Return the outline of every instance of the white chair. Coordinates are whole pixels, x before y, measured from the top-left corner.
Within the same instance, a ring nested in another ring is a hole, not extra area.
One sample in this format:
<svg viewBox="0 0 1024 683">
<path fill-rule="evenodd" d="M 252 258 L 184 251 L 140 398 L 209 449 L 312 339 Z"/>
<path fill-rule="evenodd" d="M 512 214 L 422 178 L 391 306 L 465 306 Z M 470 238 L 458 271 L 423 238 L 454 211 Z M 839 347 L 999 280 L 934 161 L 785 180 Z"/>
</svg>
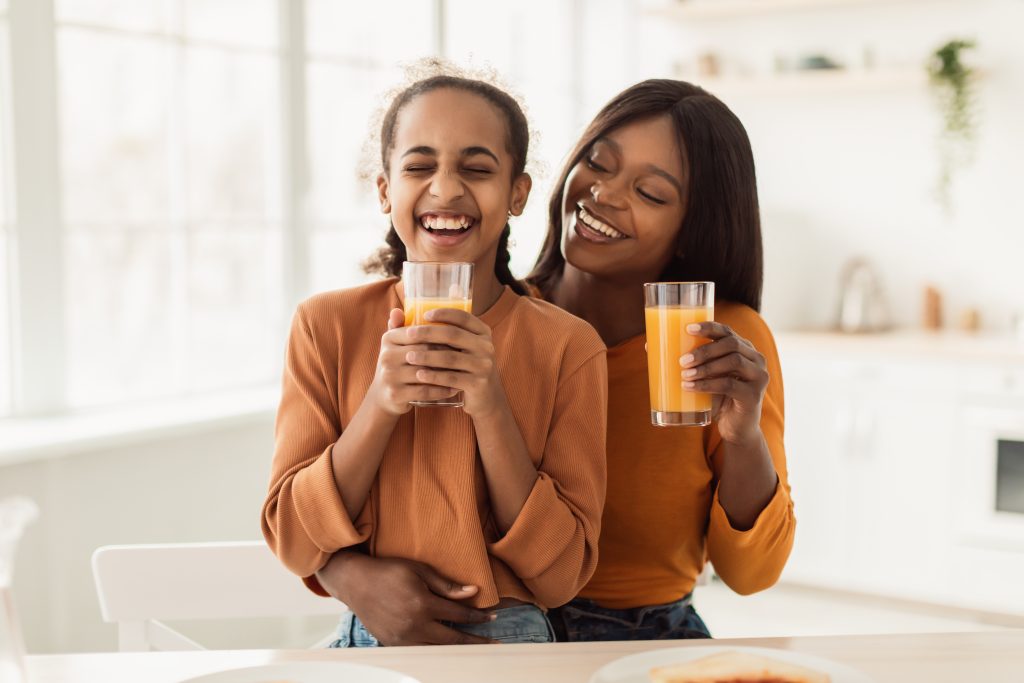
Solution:
<svg viewBox="0 0 1024 683">
<path fill-rule="evenodd" d="M 189 620 L 330 615 L 340 616 L 347 608 L 336 600 L 316 596 L 305 587 L 299 578 L 288 572 L 262 541 L 241 542 L 103 546 L 92 555 L 92 566 L 103 619 L 118 624 L 119 647 L 121 651 L 176 650 L 204 650 L 201 645 L 163 624 L 161 620 Z M 315 646 L 324 646 L 331 638 L 325 638 Z"/>
</svg>

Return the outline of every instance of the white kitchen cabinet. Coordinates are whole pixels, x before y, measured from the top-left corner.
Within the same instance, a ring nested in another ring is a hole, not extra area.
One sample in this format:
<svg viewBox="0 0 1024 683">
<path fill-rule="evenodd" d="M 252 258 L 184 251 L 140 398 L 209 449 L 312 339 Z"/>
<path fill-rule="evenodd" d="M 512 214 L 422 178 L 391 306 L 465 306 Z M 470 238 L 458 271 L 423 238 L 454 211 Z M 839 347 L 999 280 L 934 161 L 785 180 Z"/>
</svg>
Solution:
<svg viewBox="0 0 1024 683">
<path fill-rule="evenodd" d="M 812 363 L 792 363 L 784 355 L 782 359 L 786 392 L 786 443 L 789 478 L 794 495 L 797 530 L 793 551 L 786 569 L 786 578 L 814 584 L 819 583 L 829 584 L 843 580 L 855 558 L 850 538 L 854 535 L 856 511 L 849 480 L 850 462 L 846 454 L 851 441 L 853 410 L 849 389 L 854 380 L 847 365 L 840 364 L 826 368 L 817 367 Z"/>
<path fill-rule="evenodd" d="M 964 542 L 964 509 L 979 502 L 964 500 L 984 488 L 965 486 L 973 461 L 991 469 L 976 438 L 970 442 L 972 412 L 982 405 L 977 386 L 1013 387 L 1018 378 L 1015 357 L 988 358 L 957 353 L 948 339 L 921 337 L 899 340 L 881 335 L 862 337 L 784 334 L 778 339 L 786 389 L 786 448 L 797 519 L 797 533 L 792 555 L 783 576 L 784 581 L 931 602 L 1024 614 L 1024 595 L 1017 570 L 1024 570 L 1024 515 L 1010 515 L 1009 530 L 997 549 Z M 1005 399 L 997 398 L 1004 420 L 1019 420 L 1024 435 L 1024 399 L 1019 410 Z M 986 567 L 971 567 L 982 557 Z M 1024 373 L 1023 348 L 1018 362 Z"/>
</svg>

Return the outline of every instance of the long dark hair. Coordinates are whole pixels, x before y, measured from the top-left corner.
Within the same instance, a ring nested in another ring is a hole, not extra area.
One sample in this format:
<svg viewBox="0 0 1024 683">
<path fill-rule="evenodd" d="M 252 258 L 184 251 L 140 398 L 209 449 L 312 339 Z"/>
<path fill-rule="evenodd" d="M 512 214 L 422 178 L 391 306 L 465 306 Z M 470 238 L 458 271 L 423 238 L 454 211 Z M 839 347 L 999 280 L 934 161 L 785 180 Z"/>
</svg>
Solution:
<svg viewBox="0 0 1024 683">
<path fill-rule="evenodd" d="M 418 96 L 435 90 L 447 88 L 465 91 L 482 97 L 497 108 L 505 117 L 507 126 L 507 150 L 513 159 L 512 180 L 516 178 L 525 171 L 530 138 L 527 118 L 518 103 L 512 96 L 495 86 L 480 80 L 449 75 L 437 75 L 417 81 L 399 92 L 392 101 L 383 118 L 381 126 L 381 160 L 385 173 L 389 172 L 389 158 L 394 145 L 395 130 L 398 116 L 402 108 Z M 375 272 L 390 276 L 399 276 L 407 256 L 406 248 L 392 224 L 385 238 L 386 245 L 365 263 L 364 268 L 369 273 Z M 528 294 L 525 285 L 512 274 L 509 265 L 511 256 L 507 247 L 511 230 L 507 222 L 499 240 L 495 262 L 495 275 L 502 284 L 507 285 L 520 295 Z"/>
<path fill-rule="evenodd" d="M 699 87 L 682 81 L 665 79 L 651 79 L 633 85 L 608 102 L 587 128 L 572 152 L 560 175 L 549 204 L 549 230 L 541 253 L 527 280 L 548 297 L 566 263 L 562 251 L 562 204 L 567 178 L 595 141 L 627 123 L 667 114 L 673 122 L 688 171 L 687 206 L 672 258 L 660 276 L 661 281 L 715 281 L 717 299 L 737 301 L 759 311 L 763 278 L 763 253 L 754 164 L 750 142 L 742 124 L 725 104 Z"/>
</svg>

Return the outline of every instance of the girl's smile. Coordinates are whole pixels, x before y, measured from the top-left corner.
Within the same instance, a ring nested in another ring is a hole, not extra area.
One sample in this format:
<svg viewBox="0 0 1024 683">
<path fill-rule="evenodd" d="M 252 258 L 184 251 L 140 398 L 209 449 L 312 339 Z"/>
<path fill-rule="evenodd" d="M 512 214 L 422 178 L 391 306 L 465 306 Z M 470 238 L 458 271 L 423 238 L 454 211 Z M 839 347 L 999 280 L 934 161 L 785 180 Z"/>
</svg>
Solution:
<svg viewBox="0 0 1024 683">
<path fill-rule="evenodd" d="M 433 244 L 448 248 L 456 246 L 469 237 L 471 231 L 479 225 L 479 217 L 474 215 L 459 212 L 442 210 L 426 210 L 418 214 L 417 221 L 419 227 L 427 232 Z"/>
</svg>

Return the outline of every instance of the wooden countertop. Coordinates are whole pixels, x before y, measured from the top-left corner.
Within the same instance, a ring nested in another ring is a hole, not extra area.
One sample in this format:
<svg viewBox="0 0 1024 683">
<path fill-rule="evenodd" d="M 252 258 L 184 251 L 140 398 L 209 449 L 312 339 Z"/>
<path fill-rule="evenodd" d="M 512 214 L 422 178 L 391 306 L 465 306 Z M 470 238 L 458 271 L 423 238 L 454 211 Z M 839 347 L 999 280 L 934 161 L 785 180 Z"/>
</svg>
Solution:
<svg viewBox="0 0 1024 683">
<path fill-rule="evenodd" d="M 345 661 L 374 665 L 400 671 L 427 683 L 511 682 L 544 683 L 585 683 L 602 665 L 626 655 L 657 648 L 743 645 L 783 649 L 828 658 L 855 668 L 881 683 L 962 683 L 980 681 L 988 683 L 1019 683 L 1024 680 L 1024 629 L 997 632 L 804 637 L 705 641 L 668 641 L 424 647 L 297 651 L 293 650 L 209 651 L 149 653 L 103 653 L 29 656 L 30 683 L 176 683 L 183 679 L 224 669 L 296 661 Z"/>
</svg>

